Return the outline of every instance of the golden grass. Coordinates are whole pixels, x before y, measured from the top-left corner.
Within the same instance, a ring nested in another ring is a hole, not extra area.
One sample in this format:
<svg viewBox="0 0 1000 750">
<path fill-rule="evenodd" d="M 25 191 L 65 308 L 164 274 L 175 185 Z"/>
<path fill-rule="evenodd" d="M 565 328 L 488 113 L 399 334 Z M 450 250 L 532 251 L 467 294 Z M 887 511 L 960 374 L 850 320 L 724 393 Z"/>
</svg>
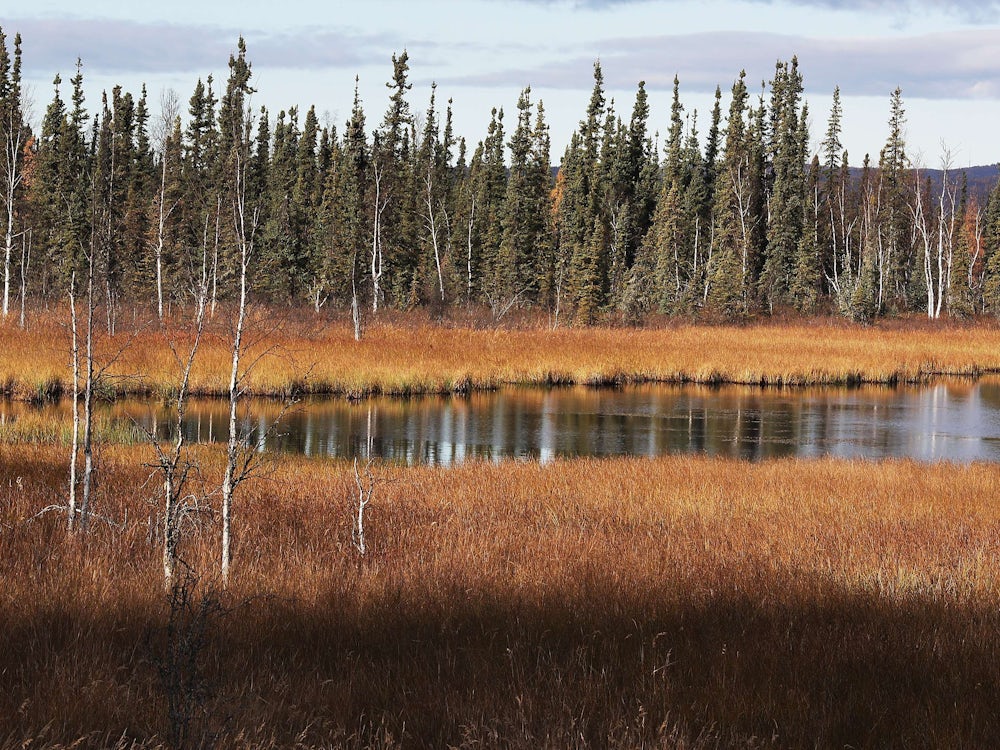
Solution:
<svg viewBox="0 0 1000 750">
<path fill-rule="evenodd" d="M 963 327 L 914 323 L 870 328 L 827 322 L 739 326 L 682 325 L 658 329 L 615 329 L 611 328 L 490 330 L 435 325 L 423 319 L 402 317 L 368 326 L 363 342 L 354 343 L 349 324 L 305 315 L 276 324 L 277 310 L 257 309 L 251 327 L 255 341 L 248 358 L 263 357 L 250 378 L 251 393 L 281 395 L 293 390 L 361 396 L 370 393 L 406 394 L 494 387 L 506 383 L 595 383 L 648 381 L 790 385 L 917 381 L 936 374 L 971 375 L 1000 370 L 1000 329 L 984 324 Z M 11 323 L 0 325 L 0 389 L 20 399 L 34 399 L 69 390 L 68 333 L 56 314 L 38 314 L 26 334 Z M 107 391 L 167 394 L 175 385 L 178 372 L 163 335 L 152 325 L 130 332 L 125 325 L 113 340 L 99 340 L 100 359 L 105 360 L 129 341 L 119 361 L 111 368 Z M 226 392 L 230 359 L 225 316 L 219 313 L 206 337 L 192 379 L 193 392 L 208 395 Z M 173 338 L 183 345 L 186 337 L 177 333 Z M 182 330 L 180 321 L 172 321 L 171 328 Z"/>
<path fill-rule="evenodd" d="M 901 462 L 779 461 L 760 464 L 671 457 L 534 463 L 467 464 L 450 469 L 384 467 L 369 518 L 370 556 L 359 561 L 349 541 L 353 476 L 345 463 L 285 458 L 247 486 L 238 507 L 237 572 L 202 655 L 208 691 L 199 730 L 219 732 L 223 747 L 878 747 L 992 747 L 1000 743 L 1000 503 L 1000 467 Z M 64 453 L 49 446 L 0 446 L 0 745 L 54 747 L 83 738 L 83 746 L 158 745 L 168 737 L 163 692 L 157 670 L 167 610 L 159 576 L 159 547 L 146 536 L 155 481 L 144 485 L 146 447 L 108 447 L 102 453 L 99 512 L 128 523 L 123 530 L 99 524 L 86 539 L 68 539 L 57 514 L 26 520 L 61 495 Z M 206 517 L 186 532 L 182 553 L 203 575 L 201 590 L 209 589 L 217 551 L 218 524 Z M 216 483 L 221 454 L 205 448 L 199 454 L 207 487 Z"/>
</svg>

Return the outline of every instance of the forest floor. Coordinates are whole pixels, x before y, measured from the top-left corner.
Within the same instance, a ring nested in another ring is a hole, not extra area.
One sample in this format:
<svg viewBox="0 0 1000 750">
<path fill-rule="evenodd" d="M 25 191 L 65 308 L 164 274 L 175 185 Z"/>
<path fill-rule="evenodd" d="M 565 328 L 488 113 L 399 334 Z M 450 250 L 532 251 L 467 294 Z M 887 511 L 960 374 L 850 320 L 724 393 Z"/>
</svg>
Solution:
<svg viewBox="0 0 1000 750">
<path fill-rule="evenodd" d="M 347 462 L 286 457 L 264 464 L 236 495 L 234 577 L 224 590 L 218 579 L 217 487 L 223 458 L 219 448 L 193 448 L 190 493 L 201 500 L 185 524 L 180 553 L 191 571 L 168 598 L 162 580 L 156 480 L 151 446 L 106 446 L 99 451 L 96 516 L 87 535 L 69 535 L 59 510 L 37 514 L 65 496 L 66 451 L 53 446 L 0 445 L 0 747 L 19 747 L 571 747 L 994 747 L 1000 744 L 1000 467 L 830 460 L 781 460 L 757 464 L 693 457 L 464 464 L 450 469 L 380 465 L 366 520 L 368 553 L 361 557 L 351 538 L 357 499 L 354 470 Z"/>
<path fill-rule="evenodd" d="M 388 313 L 365 327 L 361 342 L 354 341 L 350 323 L 341 317 L 258 308 L 252 311 L 243 362 L 250 370 L 246 383 L 249 395 L 278 397 L 309 393 L 361 397 L 374 394 L 406 395 L 494 388 L 506 384 L 618 384 L 642 382 L 674 382 L 799 385 L 917 382 L 936 375 L 974 375 L 1000 370 L 1000 330 L 995 323 L 931 323 L 915 318 L 865 327 L 831 319 L 716 325 L 671 322 L 642 328 L 606 327 L 549 327 L 547 320 L 535 317 L 487 327 L 473 316 L 434 321 L 423 313 Z M 181 371 L 172 349 L 183 353 L 193 338 L 190 322 L 176 315 L 161 325 L 137 313 L 118 325 L 114 336 L 107 336 L 103 313 L 95 318 L 95 364 L 103 373 L 98 386 L 102 395 L 147 394 L 162 396 L 175 391 Z M 71 391 L 70 334 L 63 315 L 39 311 L 32 315 L 25 331 L 12 321 L 0 325 L 0 393 L 21 400 L 45 400 Z M 190 382 L 195 395 L 221 395 L 227 392 L 231 359 L 231 328 L 228 316 L 221 310 L 208 325 Z"/>
</svg>

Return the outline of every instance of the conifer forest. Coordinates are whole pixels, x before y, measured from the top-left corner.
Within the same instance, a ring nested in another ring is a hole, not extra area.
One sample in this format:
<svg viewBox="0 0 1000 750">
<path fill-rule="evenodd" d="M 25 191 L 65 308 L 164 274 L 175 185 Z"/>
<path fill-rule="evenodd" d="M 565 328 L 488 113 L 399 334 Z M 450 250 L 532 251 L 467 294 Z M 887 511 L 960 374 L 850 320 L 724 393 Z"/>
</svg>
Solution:
<svg viewBox="0 0 1000 750">
<path fill-rule="evenodd" d="M 481 140 L 453 132 L 450 101 L 411 102 L 407 52 L 393 57 L 384 114 L 374 116 L 357 95 L 348 121 L 321 127 L 314 107 L 271 112 L 251 106 L 255 83 L 249 53 L 241 39 L 225 81 L 198 80 L 186 104 L 114 88 L 95 103 L 83 100 L 83 63 L 68 82 L 56 77 L 37 132 L 30 127 L 21 102 L 20 36 L 0 44 L 4 313 L 23 299 L 50 302 L 64 297 L 73 278 L 83 279 L 89 262 L 111 317 L 122 304 L 155 299 L 158 309 L 188 303 L 198 279 L 208 274 L 213 302 L 232 296 L 238 234 L 253 245 L 252 297 L 271 304 L 401 309 L 488 305 L 495 315 L 514 308 L 534 308 L 565 322 L 640 321 L 650 313 L 739 317 L 783 311 L 835 314 L 860 322 L 900 313 L 967 316 L 1000 311 L 1000 193 L 969 182 L 945 152 L 932 171 L 909 160 L 904 136 L 906 113 L 901 90 L 888 94 L 885 145 L 877 155 L 850 156 L 842 149 L 840 90 L 834 90 L 825 128 L 816 150 L 797 59 L 777 62 L 772 80 L 760 90 L 740 72 L 709 113 L 686 111 L 676 77 L 669 122 L 652 123 L 644 84 L 639 81 L 632 112 L 619 112 L 606 98 L 599 62 L 589 102 L 564 154 L 552 154 L 544 107 L 526 87 L 513 108 L 495 107 Z"/>
</svg>

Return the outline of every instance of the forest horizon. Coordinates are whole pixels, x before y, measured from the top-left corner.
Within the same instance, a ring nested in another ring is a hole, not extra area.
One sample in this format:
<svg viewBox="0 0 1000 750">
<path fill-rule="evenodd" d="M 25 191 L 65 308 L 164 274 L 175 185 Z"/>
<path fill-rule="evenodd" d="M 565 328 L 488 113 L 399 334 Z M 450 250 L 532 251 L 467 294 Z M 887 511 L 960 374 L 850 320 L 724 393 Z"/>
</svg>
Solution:
<svg viewBox="0 0 1000 750">
<path fill-rule="evenodd" d="M 190 303 L 200 278 L 210 281 L 212 302 L 231 296 L 238 232 L 251 241 L 251 296 L 263 302 L 365 309 L 487 305 L 496 321 L 516 307 L 542 310 L 559 322 L 640 321 L 652 314 L 738 318 L 784 311 L 839 315 L 859 321 L 920 312 L 934 318 L 993 314 L 1000 307 L 1000 208 L 992 168 L 960 170 L 944 145 L 938 170 L 914 162 L 907 151 L 905 102 L 900 88 L 888 95 L 886 143 L 878 155 L 855 160 L 841 145 L 843 106 L 835 88 L 819 148 L 814 154 L 804 79 L 796 58 L 777 61 L 773 77 L 758 95 L 739 71 L 727 96 L 718 88 L 708 117 L 684 108 L 681 81 L 675 76 L 670 117 L 663 132 L 652 126 L 646 85 L 639 81 L 631 113 L 619 113 L 606 95 L 600 61 L 595 62 L 592 95 L 563 155 L 554 158 L 544 104 L 526 86 L 512 115 L 495 106 L 485 137 L 475 142 L 454 131 L 450 99 L 442 104 L 433 85 L 425 110 L 410 100 L 409 54 L 393 55 L 386 110 L 374 128 L 357 93 L 347 122 L 321 126 L 314 107 L 271 112 L 251 104 L 256 85 L 250 54 L 240 38 L 224 86 L 209 77 L 197 80 L 187 105 L 167 94 L 154 114 L 144 86 L 137 95 L 115 86 L 92 115 L 83 92 L 84 66 L 79 60 L 66 102 L 59 76 L 37 133 L 28 122 L 22 100 L 20 35 L 10 45 L 0 29 L 0 124 L 4 253 L 3 315 L 17 304 L 58 299 L 91 269 L 111 320 L 122 303 L 154 297 L 161 317 L 165 305 Z M 233 224 L 237 202 L 250 222 L 240 231 Z"/>
</svg>

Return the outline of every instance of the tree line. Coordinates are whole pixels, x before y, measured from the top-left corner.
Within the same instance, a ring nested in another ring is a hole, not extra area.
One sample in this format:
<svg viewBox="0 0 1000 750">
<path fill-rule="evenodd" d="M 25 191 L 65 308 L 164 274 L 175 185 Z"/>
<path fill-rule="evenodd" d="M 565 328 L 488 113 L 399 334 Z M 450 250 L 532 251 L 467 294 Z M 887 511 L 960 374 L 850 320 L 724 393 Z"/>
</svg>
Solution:
<svg viewBox="0 0 1000 750">
<path fill-rule="evenodd" d="M 144 86 L 137 97 L 115 86 L 92 115 L 86 106 L 80 60 L 65 97 L 59 75 L 36 134 L 23 111 L 20 35 L 10 44 L 0 28 L 0 219 L 4 230 L 3 317 L 20 301 L 22 325 L 26 301 L 57 301 L 89 273 L 111 330 L 122 303 L 153 300 L 160 317 L 172 305 L 191 306 L 206 289 L 209 305 L 246 294 L 270 303 L 353 308 L 356 327 L 363 310 L 488 305 L 497 319 L 516 306 L 543 310 L 557 322 L 640 321 L 648 314 L 689 315 L 705 311 L 731 317 L 796 310 L 803 314 L 838 313 L 857 321 L 920 310 L 932 318 L 1000 312 L 1000 191 L 984 199 L 973 193 L 945 150 L 935 181 L 906 154 L 904 104 L 899 88 L 890 95 L 887 139 L 880 153 L 853 168 L 842 145 L 840 89 L 834 91 L 825 134 L 813 154 L 798 59 L 777 62 L 772 80 L 752 94 L 742 71 L 733 83 L 725 116 L 719 87 L 703 136 L 697 111 L 685 111 L 677 77 L 664 139 L 652 128 L 646 86 L 639 82 L 631 115 L 624 118 L 607 98 L 599 62 L 588 107 L 554 171 L 544 105 L 523 89 L 511 123 L 502 109 L 493 109 L 485 136 L 473 148 L 453 130 L 451 100 L 442 106 L 433 85 L 429 103 L 419 114 L 411 109 L 408 54 L 393 55 L 388 103 L 379 125 L 370 127 L 356 88 L 350 117 L 341 125 L 321 125 L 316 111 L 252 109 L 253 73 L 242 38 L 229 60 L 229 77 L 221 89 L 211 77 L 197 82 L 184 113 L 176 95 L 165 94 L 154 117 Z"/>
</svg>

